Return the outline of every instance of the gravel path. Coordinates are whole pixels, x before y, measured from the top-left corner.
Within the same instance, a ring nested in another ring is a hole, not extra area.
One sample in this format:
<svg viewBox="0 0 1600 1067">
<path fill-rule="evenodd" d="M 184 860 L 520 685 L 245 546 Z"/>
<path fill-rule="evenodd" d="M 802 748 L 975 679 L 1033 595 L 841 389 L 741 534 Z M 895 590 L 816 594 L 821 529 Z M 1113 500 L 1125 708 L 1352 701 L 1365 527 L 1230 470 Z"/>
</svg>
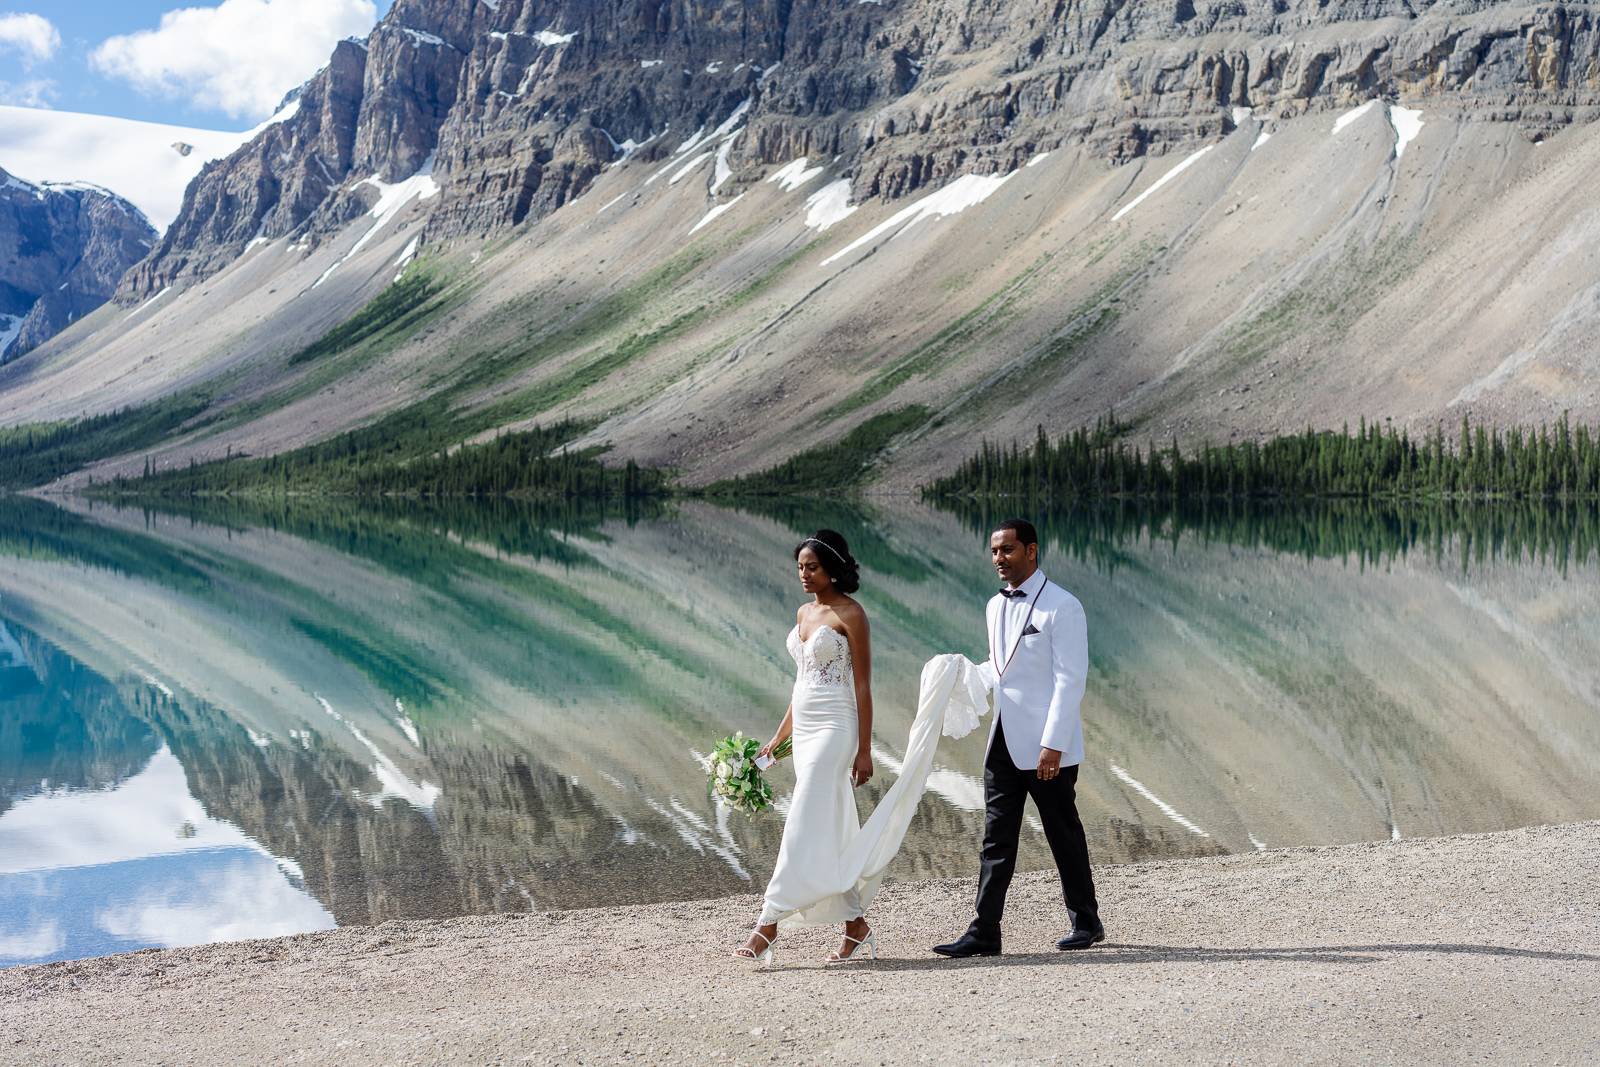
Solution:
<svg viewBox="0 0 1600 1067">
<path fill-rule="evenodd" d="M 285 939 L 176 950 L 0 971 L 0 1059 L 10 1063 L 251 1061 L 425 1064 L 438 1061 L 599 1063 L 826 1062 L 1539 1063 L 1600 1063 L 1600 822 L 1490 834 L 1107 868 L 1099 876 L 1109 944 L 1082 954 L 1053 951 L 1062 921 L 1056 887 L 1048 875 L 1019 876 L 1008 917 L 1006 957 L 953 963 L 930 956 L 925 946 L 960 931 L 970 908 L 970 881 L 890 884 L 873 910 L 884 950 L 881 961 L 836 969 L 816 963 L 828 946 L 820 930 L 780 940 L 779 968 L 760 973 L 725 957 L 756 911 L 753 897 L 619 909 L 390 924 Z"/>
</svg>

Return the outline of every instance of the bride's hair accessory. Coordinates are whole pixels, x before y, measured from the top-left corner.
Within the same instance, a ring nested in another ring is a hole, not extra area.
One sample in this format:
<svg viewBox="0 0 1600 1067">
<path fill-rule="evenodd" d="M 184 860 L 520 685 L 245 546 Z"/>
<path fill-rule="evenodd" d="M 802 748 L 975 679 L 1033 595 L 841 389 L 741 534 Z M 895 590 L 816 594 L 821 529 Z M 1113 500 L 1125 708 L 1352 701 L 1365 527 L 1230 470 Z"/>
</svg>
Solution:
<svg viewBox="0 0 1600 1067">
<path fill-rule="evenodd" d="M 819 546 L 826 549 L 842 562 L 848 566 L 849 561 L 836 549 L 826 543 L 813 537 L 802 540 L 802 545 L 810 544 Z"/>
</svg>

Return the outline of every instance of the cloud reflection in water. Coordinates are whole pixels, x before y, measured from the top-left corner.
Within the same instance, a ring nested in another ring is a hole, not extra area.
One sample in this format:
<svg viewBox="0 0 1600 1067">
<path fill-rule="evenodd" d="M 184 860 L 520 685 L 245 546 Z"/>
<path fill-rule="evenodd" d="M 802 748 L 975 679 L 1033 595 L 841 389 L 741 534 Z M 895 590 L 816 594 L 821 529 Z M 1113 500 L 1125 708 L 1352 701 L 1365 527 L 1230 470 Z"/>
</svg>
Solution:
<svg viewBox="0 0 1600 1067">
<path fill-rule="evenodd" d="M 231 824 L 211 818 L 189 791 L 180 762 L 164 745 L 141 771 L 109 789 L 49 791 L 23 798 L 0 817 L 0 966 L 41 962 L 149 947 L 169 947 L 290 934 L 334 927 L 333 915 L 305 890 L 297 864 L 272 856 Z"/>
</svg>

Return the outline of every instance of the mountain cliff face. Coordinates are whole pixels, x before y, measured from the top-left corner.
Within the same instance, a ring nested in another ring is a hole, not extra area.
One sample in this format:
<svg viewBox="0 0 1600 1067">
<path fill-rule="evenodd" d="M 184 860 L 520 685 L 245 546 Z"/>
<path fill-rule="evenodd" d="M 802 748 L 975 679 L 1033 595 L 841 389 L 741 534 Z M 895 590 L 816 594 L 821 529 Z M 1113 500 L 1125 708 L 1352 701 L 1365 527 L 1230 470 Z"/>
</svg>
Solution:
<svg viewBox="0 0 1600 1067">
<path fill-rule="evenodd" d="M 110 300 L 127 268 L 147 255 L 157 234 L 142 214 L 128 202 L 94 186 L 31 184 L 0 170 L 0 363 L 15 358 L 51 338 L 71 322 Z"/>
<path fill-rule="evenodd" d="M 374 195 L 363 179 L 398 182 L 430 164 L 441 189 L 429 227 L 434 236 L 490 233 L 547 215 L 587 189 L 604 167 L 626 157 L 658 158 L 740 113 L 743 136 L 700 143 L 695 150 L 717 150 L 729 174 L 800 157 L 836 159 L 855 201 L 898 198 L 965 173 L 1004 175 L 1044 150 L 1079 144 L 1111 164 L 1222 135 L 1238 124 L 1240 107 L 1276 119 L 1383 95 L 1435 101 L 1473 119 L 1513 123 L 1533 138 L 1593 117 L 1600 102 L 1600 27 L 1587 5 L 1439 4 L 1383 0 L 1103 3 L 1026 0 L 651 0 L 401 0 L 365 42 L 345 41 L 302 94 L 299 113 L 201 174 L 161 247 L 125 282 L 125 297 L 147 296 L 172 282 L 209 276 L 258 239 L 294 233 L 317 240 L 363 211 Z"/>
<path fill-rule="evenodd" d="M 1051 0 L 584 1 L 401 0 L 365 41 L 346 41 L 271 126 L 197 177 L 163 242 L 123 279 L 118 310 L 88 316 L 31 358 L 0 370 L 0 425 L 77 417 L 182 395 L 211 409 L 158 445 L 96 462 L 59 486 L 236 455 L 282 452 L 396 415 L 405 426 L 445 417 L 453 441 L 572 418 L 595 427 L 579 444 L 673 471 L 689 486 L 765 468 L 900 408 L 929 413 L 885 454 L 877 485 L 903 490 L 945 471 L 979 446 L 1092 423 L 1111 408 L 1142 437 L 1197 443 L 1383 419 L 1423 433 L 1442 423 L 1600 420 L 1600 229 L 1588 191 L 1600 152 L 1600 24 L 1587 6 L 1259 0 L 1092 5 Z"/>
</svg>

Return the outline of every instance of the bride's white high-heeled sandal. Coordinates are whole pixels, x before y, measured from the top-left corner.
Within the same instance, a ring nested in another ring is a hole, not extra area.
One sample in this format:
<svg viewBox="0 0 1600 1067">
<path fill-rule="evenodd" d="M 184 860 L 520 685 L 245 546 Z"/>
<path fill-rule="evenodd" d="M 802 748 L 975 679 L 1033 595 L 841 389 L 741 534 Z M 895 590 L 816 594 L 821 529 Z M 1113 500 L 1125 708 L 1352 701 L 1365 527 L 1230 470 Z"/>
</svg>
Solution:
<svg viewBox="0 0 1600 1067">
<path fill-rule="evenodd" d="M 757 929 L 752 931 L 752 936 L 759 937 L 766 942 L 765 947 L 758 953 L 747 946 L 742 946 L 734 951 L 734 957 L 750 960 L 770 968 L 775 963 L 774 940 Z"/>
<path fill-rule="evenodd" d="M 876 953 L 875 932 L 870 927 L 865 937 L 860 939 L 854 938 L 847 934 L 843 935 L 844 940 L 856 946 L 848 956 L 841 956 L 837 950 L 829 953 L 824 962 L 830 964 L 838 964 L 851 962 L 860 959 L 860 948 L 865 945 L 868 950 L 870 959 L 876 960 Z"/>
</svg>

